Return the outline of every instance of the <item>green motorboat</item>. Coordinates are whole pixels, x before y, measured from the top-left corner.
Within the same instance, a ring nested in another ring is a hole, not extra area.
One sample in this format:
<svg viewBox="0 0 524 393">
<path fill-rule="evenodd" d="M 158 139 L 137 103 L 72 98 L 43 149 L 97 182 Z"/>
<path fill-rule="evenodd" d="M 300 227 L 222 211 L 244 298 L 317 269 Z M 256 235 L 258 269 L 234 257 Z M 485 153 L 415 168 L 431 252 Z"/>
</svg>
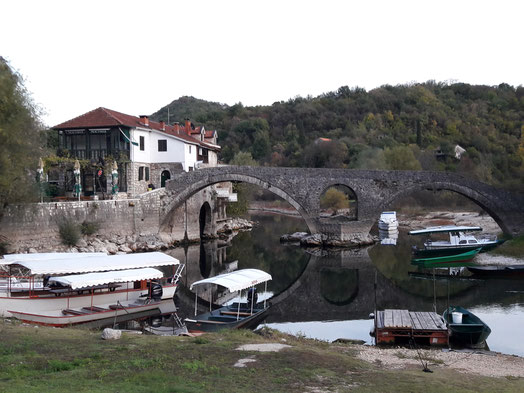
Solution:
<svg viewBox="0 0 524 393">
<path fill-rule="evenodd" d="M 412 264 L 424 267 L 447 267 L 443 265 L 457 266 L 457 264 L 465 264 L 470 261 L 480 252 L 481 248 L 476 249 L 458 254 L 450 255 L 428 258 L 420 258 L 412 259 Z"/>
</svg>

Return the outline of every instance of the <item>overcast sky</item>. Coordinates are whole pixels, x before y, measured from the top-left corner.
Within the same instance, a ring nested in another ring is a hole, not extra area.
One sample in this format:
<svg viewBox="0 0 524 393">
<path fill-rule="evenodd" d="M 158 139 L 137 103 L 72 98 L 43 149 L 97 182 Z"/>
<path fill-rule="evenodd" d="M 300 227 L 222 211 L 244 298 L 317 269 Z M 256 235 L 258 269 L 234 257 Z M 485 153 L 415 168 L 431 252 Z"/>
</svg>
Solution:
<svg viewBox="0 0 524 393">
<path fill-rule="evenodd" d="M 3 0 L 0 6 L 0 53 L 25 79 L 25 84 L 35 100 L 47 113 L 41 118 L 47 125 L 52 126 L 101 106 L 133 115 L 151 114 L 179 97 L 186 95 L 227 104 L 264 105 L 298 96 L 316 95 L 334 90 L 343 85 L 364 87 L 369 90 L 384 84 L 400 84 L 430 80 L 493 85 L 505 82 L 515 86 L 524 84 L 524 1 L 474 1 L 457 0 L 375 1 L 304 1 L 269 0 L 213 1 L 98 0 L 80 1 Z"/>
</svg>

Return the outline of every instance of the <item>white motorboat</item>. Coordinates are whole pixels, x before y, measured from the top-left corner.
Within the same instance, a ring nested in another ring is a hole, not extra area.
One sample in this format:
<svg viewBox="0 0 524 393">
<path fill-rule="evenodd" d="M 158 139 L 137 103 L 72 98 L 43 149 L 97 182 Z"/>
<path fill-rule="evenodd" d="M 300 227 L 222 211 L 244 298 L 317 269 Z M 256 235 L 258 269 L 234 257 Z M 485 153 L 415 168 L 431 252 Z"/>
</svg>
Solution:
<svg viewBox="0 0 524 393">
<path fill-rule="evenodd" d="M 0 287 L 0 315 L 5 317 L 14 316 L 25 321 L 56 326 L 90 322 L 107 318 L 112 318 L 121 314 L 132 315 L 155 309 L 162 313 L 174 312 L 174 304 L 172 300 L 176 290 L 178 280 L 184 266 L 175 258 L 159 252 L 112 255 L 101 253 L 63 253 L 6 255 L 0 264 L 5 273 L 3 283 Z"/>
<path fill-rule="evenodd" d="M 413 250 L 414 254 L 419 257 L 429 257 L 451 255 L 457 254 L 480 248 L 482 252 L 490 250 L 496 247 L 504 242 L 504 240 L 500 240 L 495 236 L 476 237 L 470 232 L 482 231 L 482 227 L 456 226 L 438 226 L 426 228 L 421 230 L 414 230 L 409 232 L 410 235 L 425 235 L 428 237 L 424 243 L 424 248 L 420 249 L 414 246 Z M 430 235 L 440 233 L 449 234 L 448 240 L 431 240 Z"/>
<path fill-rule="evenodd" d="M 381 215 L 379 219 L 378 226 L 380 230 L 388 231 L 392 232 L 397 231 L 398 233 L 398 223 L 395 211 L 386 211 L 381 213 Z"/>
</svg>

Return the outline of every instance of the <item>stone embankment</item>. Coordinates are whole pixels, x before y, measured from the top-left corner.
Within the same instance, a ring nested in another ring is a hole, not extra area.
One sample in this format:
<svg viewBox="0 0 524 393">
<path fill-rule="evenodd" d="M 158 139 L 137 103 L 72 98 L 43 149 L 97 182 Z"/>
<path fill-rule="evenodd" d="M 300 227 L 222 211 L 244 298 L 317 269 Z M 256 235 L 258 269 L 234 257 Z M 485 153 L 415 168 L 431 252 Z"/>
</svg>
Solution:
<svg viewBox="0 0 524 393">
<path fill-rule="evenodd" d="M 76 245 L 72 247 L 61 244 L 52 244 L 45 242 L 28 247 L 22 244 L 14 245 L 10 245 L 9 249 L 9 253 L 26 253 L 49 252 L 102 252 L 110 254 L 155 251 L 165 250 L 183 243 L 183 242 L 173 240 L 169 234 L 160 233 L 153 235 L 148 235 L 110 236 L 98 235 L 86 236 L 80 239 Z M 240 218 L 234 218 L 223 223 L 217 230 L 218 237 L 224 235 L 229 238 L 234 235 L 237 231 L 244 230 L 250 230 L 253 226 L 253 222 Z M 187 242 L 199 242 L 198 238 Z"/>
</svg>

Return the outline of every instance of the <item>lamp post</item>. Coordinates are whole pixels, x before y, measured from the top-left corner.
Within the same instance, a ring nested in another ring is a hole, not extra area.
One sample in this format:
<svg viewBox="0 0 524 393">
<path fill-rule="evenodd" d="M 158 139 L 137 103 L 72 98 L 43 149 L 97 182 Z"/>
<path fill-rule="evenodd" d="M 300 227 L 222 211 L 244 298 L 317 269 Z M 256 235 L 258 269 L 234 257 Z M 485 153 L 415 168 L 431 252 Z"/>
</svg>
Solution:
<svg viewBox="0 0 524 393">
<path fill-rule="evenodd" d="M 78 201 L 80 201 L 80 197 L 82 190 L 81 182 L 80 177 L 80 164 L 78 160 L 78 159 L 75 161 L 74 168 L 75 183 L 74 188 L 74 196 L 78 198 Z"/>
</svg>

